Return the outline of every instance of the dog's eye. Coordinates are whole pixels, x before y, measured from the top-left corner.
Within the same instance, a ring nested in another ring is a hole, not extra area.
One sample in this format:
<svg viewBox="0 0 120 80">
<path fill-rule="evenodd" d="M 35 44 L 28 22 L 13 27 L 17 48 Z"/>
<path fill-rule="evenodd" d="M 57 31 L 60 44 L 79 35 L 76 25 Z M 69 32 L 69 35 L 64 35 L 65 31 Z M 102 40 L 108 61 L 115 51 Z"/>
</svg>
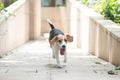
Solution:
<svg viewBox="0 0 120 80">
<path fill-rule="evenodd" d="M 68 40 L 64 39 L 65 42 L 68 42 L 66 41 Z"/>
<path fill-rule="evenodd" d="M 60 43 L 63 41 L 59 40 L 57 41 Z"/>
</svg>

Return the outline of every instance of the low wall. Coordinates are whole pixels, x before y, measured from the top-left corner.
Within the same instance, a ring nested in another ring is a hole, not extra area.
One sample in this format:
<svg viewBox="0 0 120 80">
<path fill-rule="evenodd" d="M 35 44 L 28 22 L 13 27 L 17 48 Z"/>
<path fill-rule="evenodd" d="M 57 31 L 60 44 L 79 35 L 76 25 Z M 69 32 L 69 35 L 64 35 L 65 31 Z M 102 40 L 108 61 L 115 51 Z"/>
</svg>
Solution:
<svg viewBox="0 0 120 80">
<path fill-rule="evenodd" d="M 77 39 L 77 43 L 78 47 L 82 48 L 84 50 L 89 50 L 87 51 L 94 55 L 98 56 L 98 57 L 110 62 L 113 64 L 118 65 L 120 65 L 120 26 L 119 26 L 110 20 L 106 20 L 104 17 L 97 13 L 89 9 L 85 6 L 81 4 L 80 3 L 79 1 L 69 0 L 68 3 L 69 14 L 71 11 L 75 11 L 73 12 L 73 16 L 74 16 L 78 18 L 74 18 L 74 21 L 74 23 L 77 23 L 77 25 L 74 25 L 77 29 L 77 33 L 75 35 Z M 73 19 L 71 15 L 70 18 L 70 21 L 73 21 L 73 20 L 71 20 L 72 18 Z M 71 26 L 73 27 L 73 25 L 70 25 Z"/>
<path fill-rule="evenodd" d="M 7 8 L 8 12 L 10 12 L 14 14 L 16 16 L 10 16 L 9 18 L 9 14 L 6 20 L 5 20 L 1 18 L 5 18 L 3 17 L 0 18 L 2 21 L 0 23 L 0 56 L 1 56 L 5 55 L 7 51 L 11 51 L 10 50 L 15 48 L 21 45 L 27 41 L 29 40 L 29 2 L 26 0 L 20 0 L 16 2 L 9 7 Z M 1 16 L 3 16 L 2 14 Z"/>
<path fill-rule="evenodd" d="M 75 45 L 85 51 L 88 51 L 88 38 L 89 34 L 88 36 L 89 28 L 89 17 L 87 12 L 86 11 L 87 7 L 82 6 L 81 7 L 80 2 L 73 0 L 68 0 L 67 3 L 68 15 L 69 19 L 68 23 L 69 21 L 69 34 L 70 32 L 73 36 L 74 34 L 74 45 Z"/>
<path fill-rule="evenodd" d="M 2 15 L 0 15 L 0 56 L 3 56 L 4 55 L 9 51 L 23 44 L 29 40 L 30 40 L 40 39 L 41 33 L 41 8 L 40 4 L 41 6 L 41 1 L 39 0 L 19 0 L 17 1 L 8 7 L 6 8 L 8 12 L 6 14 L 6 12 Z M 9 16 L 9 13 L 12 13 L 16 16 Z M 5 16 L 7 17 L 4 17 Z M 8 19 L 5 19 L 6 18 Z"/>
</svg>

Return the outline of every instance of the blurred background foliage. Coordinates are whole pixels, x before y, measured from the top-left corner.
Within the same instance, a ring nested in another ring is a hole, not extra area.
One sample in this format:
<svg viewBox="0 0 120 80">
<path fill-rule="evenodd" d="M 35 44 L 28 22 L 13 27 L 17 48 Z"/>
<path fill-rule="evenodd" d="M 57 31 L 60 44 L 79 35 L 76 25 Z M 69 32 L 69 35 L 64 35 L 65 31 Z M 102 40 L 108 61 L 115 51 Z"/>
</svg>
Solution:
<svg viewBox="0 0 120 80">
<path fill-rule="evenodd" d="M 111 20 L 118 24 L 120 24 L 120 0 L 81 0 L 81 4 L 82 3 L 91 8 L 102 15 L 106 18 Z M 92 1 L 92 5 L 91 7 L 90 1 Z"/>
<path fill-rule="evenodd" d="M 3 9 L 7 7 L 16 1 L 18 0 L 0 0 L 0 11 Z"/>
</svg>

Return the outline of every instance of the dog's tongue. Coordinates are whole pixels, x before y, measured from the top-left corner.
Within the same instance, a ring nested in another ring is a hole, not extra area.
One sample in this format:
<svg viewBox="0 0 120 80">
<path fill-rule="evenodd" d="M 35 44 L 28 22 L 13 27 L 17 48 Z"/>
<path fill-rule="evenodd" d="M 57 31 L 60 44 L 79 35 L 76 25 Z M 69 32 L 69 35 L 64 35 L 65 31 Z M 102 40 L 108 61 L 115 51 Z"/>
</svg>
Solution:
<svg viewBox="0 0 120 80">
<path fill-rule="evenodd" d="M 63 55 L 64 55 L 65 49 L 60 49 L 60 54 Z"/>
</svg>

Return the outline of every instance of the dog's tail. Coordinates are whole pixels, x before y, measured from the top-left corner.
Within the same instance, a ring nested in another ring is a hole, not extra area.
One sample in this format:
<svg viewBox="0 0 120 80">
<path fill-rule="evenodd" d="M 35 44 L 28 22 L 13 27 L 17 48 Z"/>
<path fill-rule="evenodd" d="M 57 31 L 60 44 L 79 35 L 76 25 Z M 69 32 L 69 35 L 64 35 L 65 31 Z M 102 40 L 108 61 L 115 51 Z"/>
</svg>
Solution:
<svg viewBox="0 0 120 80">
<path fill-rule="evenodd" d="M 52 30 L 53 29 L 55 28 L 52 22 L 48 19 L 47 20 Z"/>
</svg>

